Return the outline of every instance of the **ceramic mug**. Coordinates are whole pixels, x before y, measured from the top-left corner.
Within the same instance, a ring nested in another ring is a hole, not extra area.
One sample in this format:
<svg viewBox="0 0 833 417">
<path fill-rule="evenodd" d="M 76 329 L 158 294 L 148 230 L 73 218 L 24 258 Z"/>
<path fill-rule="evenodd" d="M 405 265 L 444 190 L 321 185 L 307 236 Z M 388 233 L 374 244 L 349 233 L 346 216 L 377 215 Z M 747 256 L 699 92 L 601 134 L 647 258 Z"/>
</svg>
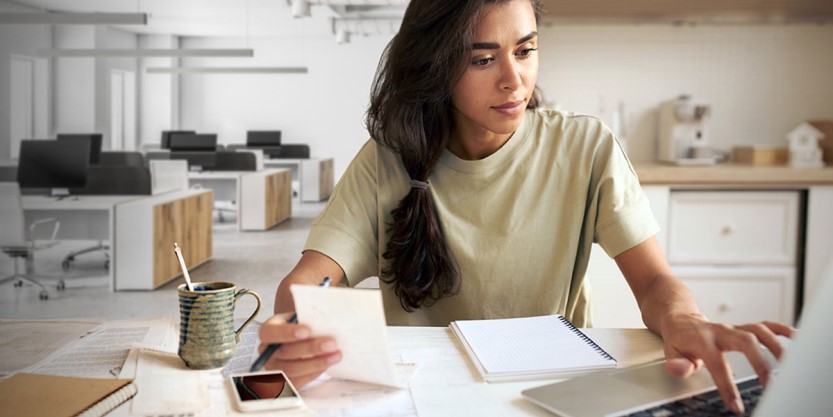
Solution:
<svg viewBox="0 0 833 417">
<path fill-rule="evenodd" d="M 235 284 L 227 282 L 198 282 L 192 284 L 193 291 L 189 291 L 184 283 L 178 287 L 179 303 L 181 319 L 180 324 L 180 335 L 178 355 L 190 369 L 213 369 L 225 366 L 233 356 L 242 331 L 257 315 L 261 307 L 261 298 L 256 292 L 248 289 L 237 289 Z M 235 331 L 234 326 L 234 311 L 237 300 L 244 295 L 253 295 L 257 300 L 257 307 L 248 319 Z"/>
</svg>

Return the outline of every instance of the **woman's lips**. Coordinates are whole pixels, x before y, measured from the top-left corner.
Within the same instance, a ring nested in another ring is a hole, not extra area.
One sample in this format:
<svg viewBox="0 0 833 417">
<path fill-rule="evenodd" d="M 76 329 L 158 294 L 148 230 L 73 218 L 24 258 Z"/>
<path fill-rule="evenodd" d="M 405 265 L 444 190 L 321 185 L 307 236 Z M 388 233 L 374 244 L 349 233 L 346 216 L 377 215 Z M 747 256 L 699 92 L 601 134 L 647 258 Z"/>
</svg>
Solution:
<svg viewBox="0 0 833 417">
<path fill-rule="evenodd" d="M 518 101 L 507 102 L 491 108 L 503 114 L 509 115 L 513 115 L 519 112 L 524 110 L 524 106 L 522 105 L 526 102 L 523 100 L 516 100 Z"/>
</svg>

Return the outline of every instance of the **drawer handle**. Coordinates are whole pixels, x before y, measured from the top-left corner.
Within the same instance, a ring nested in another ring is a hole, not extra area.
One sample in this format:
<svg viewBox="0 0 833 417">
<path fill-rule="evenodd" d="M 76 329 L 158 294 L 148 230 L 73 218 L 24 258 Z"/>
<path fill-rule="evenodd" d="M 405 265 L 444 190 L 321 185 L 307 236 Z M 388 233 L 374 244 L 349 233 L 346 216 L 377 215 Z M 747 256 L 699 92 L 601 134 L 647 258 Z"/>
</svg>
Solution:
<svg viewBox="0 0 833 417">
<path fill-rule="evenodd" d="M 730 303 L 726 302 L 723 302 L 725 303 L 721 303 L 718 307 L 718 310 L 722 313 L 728 312 L 728 311 L 732 310 L 732 306 Z"/>
</svg>

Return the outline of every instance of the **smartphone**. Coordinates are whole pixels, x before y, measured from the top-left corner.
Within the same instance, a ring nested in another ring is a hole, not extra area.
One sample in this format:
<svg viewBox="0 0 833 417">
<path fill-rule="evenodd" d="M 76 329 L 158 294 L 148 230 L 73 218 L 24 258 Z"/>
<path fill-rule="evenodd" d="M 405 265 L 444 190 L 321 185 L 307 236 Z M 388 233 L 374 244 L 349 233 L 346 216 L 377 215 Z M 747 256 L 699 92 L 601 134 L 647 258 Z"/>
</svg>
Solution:
<svg viewBox="0 0 833 417">
<path fill-rule="evenodd" d="M 303 406 L 303 401 L 294 386 L 282 371 L 261 371 L 231 375 L 228 379 L 235 402 L 240 411 L 257 411 L 295 408 Z"/>
</svg>

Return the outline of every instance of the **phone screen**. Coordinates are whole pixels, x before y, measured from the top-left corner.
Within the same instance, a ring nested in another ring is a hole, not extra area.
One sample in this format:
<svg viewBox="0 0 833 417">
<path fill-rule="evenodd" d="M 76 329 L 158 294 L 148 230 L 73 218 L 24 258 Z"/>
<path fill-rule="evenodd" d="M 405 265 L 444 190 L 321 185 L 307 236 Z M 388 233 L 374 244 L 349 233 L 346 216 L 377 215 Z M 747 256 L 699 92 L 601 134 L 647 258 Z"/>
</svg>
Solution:
<svg viewBox="0 0 833 417">
<path fill-rule="evenodd" d="M 273 373 L 246 375 L 233 377 L 233 384 L 239 398 L 242 402 L 277 399 L 278 398 L 298 398 L 299 396 L 287 381 L 283 373 Z"/>
</svg>

